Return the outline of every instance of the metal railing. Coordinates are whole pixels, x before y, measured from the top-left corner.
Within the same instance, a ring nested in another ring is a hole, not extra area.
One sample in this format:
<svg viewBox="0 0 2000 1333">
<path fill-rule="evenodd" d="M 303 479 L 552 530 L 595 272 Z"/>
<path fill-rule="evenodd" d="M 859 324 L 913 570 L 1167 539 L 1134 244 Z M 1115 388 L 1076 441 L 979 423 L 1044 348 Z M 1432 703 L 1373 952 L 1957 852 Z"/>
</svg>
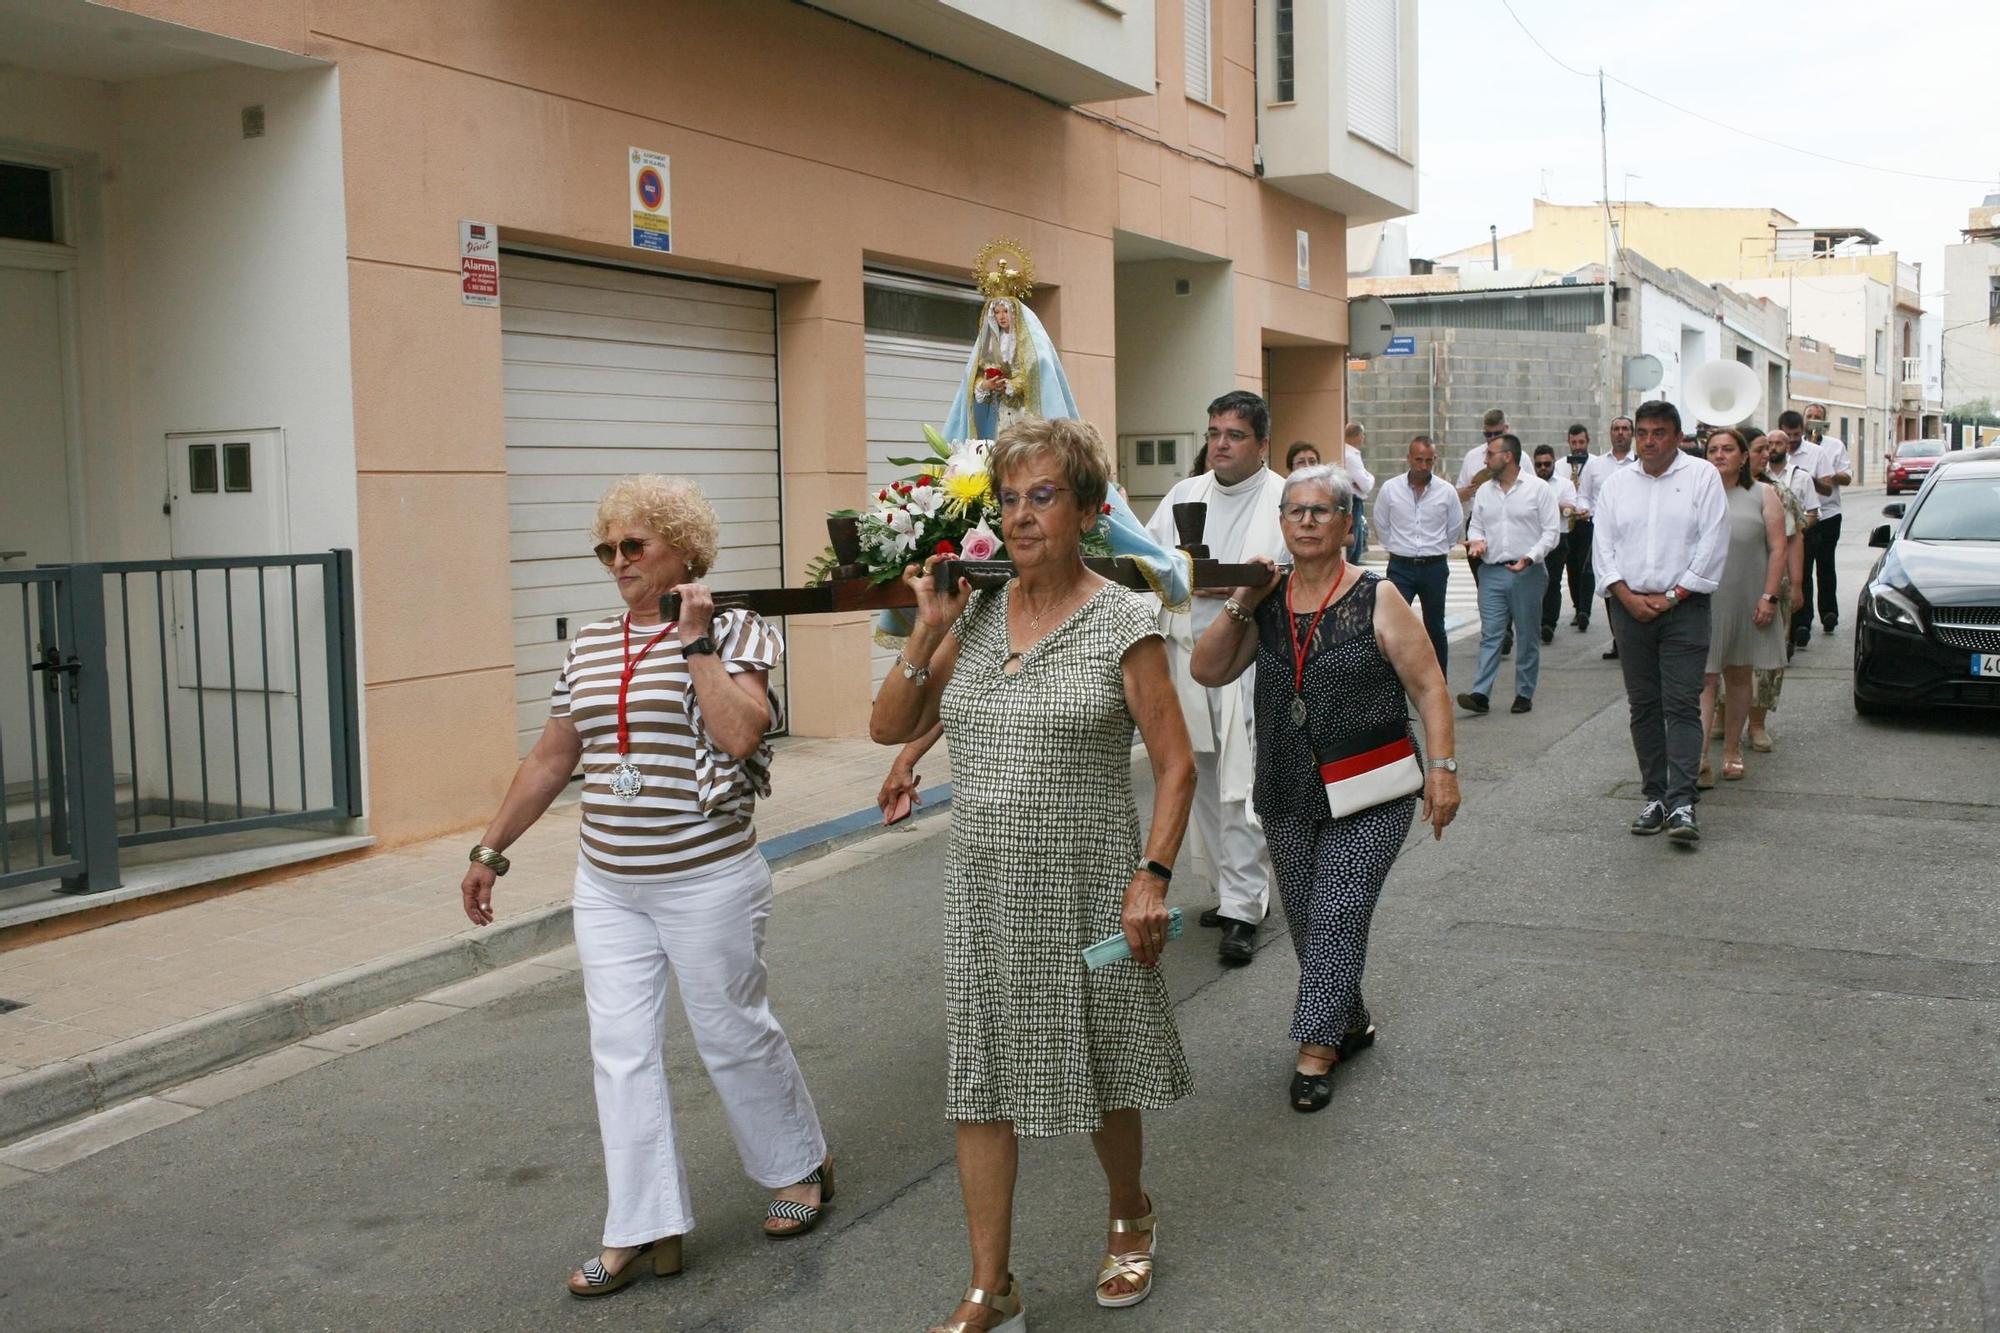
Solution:
<svg viewBox="0 0 2000 1333">
<path fill-rule="evenodd" d="M 0 575 L 0 789 L 6 792 L 6 821 L 0 832 L 0 887 L 60 876 L 64 891 L 91 892 L 118 886 L 119 849 L 246 830 L 351 819 L 361 814 L 352 553 L 338 552 L 72 564 Z M 8 587 L 19 586 L 19 610 L 9 605 Z"/>
</svg>

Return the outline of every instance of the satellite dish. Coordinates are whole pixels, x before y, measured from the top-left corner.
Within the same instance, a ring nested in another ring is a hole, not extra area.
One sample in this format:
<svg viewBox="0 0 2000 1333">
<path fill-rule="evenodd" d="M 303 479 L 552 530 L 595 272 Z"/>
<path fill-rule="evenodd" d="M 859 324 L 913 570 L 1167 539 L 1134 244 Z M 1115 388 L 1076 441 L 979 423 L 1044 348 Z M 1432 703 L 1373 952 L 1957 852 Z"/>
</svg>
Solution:
<svg viewBox="0 0 2000 1333">
<path fill-rule="evenodd" d="M 1657 357 L 1645 354 L 1626 357 L 1625 363 L 1624 380 L 1626 389 L 1638 392 L 1643 392 L 1655 388 L 1661 383 L 1663 376 L 1663 365 Z"/>
<path fill-rule="evenodd" d="M 1392 309 L 1385 300 L 1374 295 L 1348 300 L 1349 341 L 1348 352 L 1349 357 L 1366 358 L 1378 356 L 1386 350 L 1395 332 L 1395 319 Z"/>
</svg>

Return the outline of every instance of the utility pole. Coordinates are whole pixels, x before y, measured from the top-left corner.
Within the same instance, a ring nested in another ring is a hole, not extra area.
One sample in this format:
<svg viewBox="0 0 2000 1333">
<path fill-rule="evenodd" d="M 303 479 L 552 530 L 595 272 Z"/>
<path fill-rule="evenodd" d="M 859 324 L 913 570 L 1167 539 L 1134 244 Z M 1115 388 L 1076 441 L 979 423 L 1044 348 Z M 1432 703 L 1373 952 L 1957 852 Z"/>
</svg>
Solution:
<svg viewBox="0 0 2000 1333">
<path fill-rule="evenodd" d="M 1493 270 L 1497 274 L 1500 269 L 1500 257 L 1497 240 L 1497 224 L 1489 224 L 1489 230 L 1491 241 L 1491 250 Z"/>
<path fill-rule="evenodd" d="M 1623 377 L 1618 374 L 1615 340 L 1615 308 L 1617 276 L 1617 244 L 1609 204 L 1608 179 L 1608 115 L 1602 67 L 1598 72 L 1600 103 L 1601 194 L 1604 219 L 1605 247 L 1605 280 L 1603 290 L 1604 347 L 1602 376 L 1608 419 L 1623 414 Z"/>
</svg>

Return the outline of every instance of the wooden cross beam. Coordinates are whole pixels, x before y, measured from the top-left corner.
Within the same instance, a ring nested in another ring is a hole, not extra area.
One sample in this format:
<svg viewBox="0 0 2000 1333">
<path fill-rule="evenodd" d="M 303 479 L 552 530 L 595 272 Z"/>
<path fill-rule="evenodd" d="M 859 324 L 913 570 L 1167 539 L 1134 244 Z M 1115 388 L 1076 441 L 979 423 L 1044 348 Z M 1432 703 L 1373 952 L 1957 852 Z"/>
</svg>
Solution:
<svg viewBox="0 0 2000 1333">
<path fill-rule="evenodd" d="M 745 608 L 767 617 L 831 614 L 913 608 L 916 604 L 915 592 L 900 579 L 874 583 L 861 563 L 857 520 L 852 516 L 832 516 L 827 520 L 835 558 L 841 562 L 826 582 L 806 588 L 774 588 L 714 593 L 717 608 Z M 1262 585 L 1273 576 L 1268 566 L 1252 563 L 1227 563 L 1211 560 L 1202 542 L 1206 504 L 1195 502 L 1175 505 L 1173 514 L 1182 549 L 1191 558 L 1191 588 L 1209 590 Z M 936 589 L 948 594 L 963 576 L 976 590 L 1002 587 L 1016 572 L 1010 561 L 968 561 L 952 558 L 938 561 L 932 568 Z M 1085 567 L 1114 583 L 1141 592 L 1153 591 L 1138 560 L 1124 556 L 1086 558 Z M 669 621 L 679 618 L 679 597 L 670 593 L 661 598 L 661 614 Z"/>
</svg>

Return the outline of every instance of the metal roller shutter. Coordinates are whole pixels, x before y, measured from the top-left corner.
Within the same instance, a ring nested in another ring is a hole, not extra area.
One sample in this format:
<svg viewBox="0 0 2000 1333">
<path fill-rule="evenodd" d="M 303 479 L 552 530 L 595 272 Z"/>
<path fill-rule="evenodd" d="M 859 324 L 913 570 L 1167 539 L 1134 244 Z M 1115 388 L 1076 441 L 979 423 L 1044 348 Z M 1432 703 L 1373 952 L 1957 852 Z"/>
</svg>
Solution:
<svg viewBox="0 0 2000 1333">
<path fill-rule="evenodd" d="M 770 291 L 603 266 L 510 254 L 502 257 L 503 374 L 519 748 L 524 754 L 545 725 L 549 692 L 568 647 L 564 634 L 621 609 L 618 597 L 588 549 L 596 502 L 613 480 L 629 473 L 656 472 L 690 477 L 715 505 L 722 522 L 722 551 L 709 582 L 721 589 L 782 584 L 775 299 Z"/>
<path fill-rule="evenodd" d="M 871 325 L 865 337 L 865 380 L 870 494 L 912 470 L 889 462 L 890 457 L 923 457 L 930 451 L 921 427 L 941 428 L 960 383 L 972 345 L 972 339 L 886 332 L 878 321 L 891 319 L 892 300 L 871 301 Z M 968 329 L 976 325 L 979 297 L 969 288 L 872 272 L 867 279 L 874 293 L 892 293 L 903 299 L 904 325 L 950 324 L 956 312 Z M 871 644 L 871 679 L 878 687 L 895 659 L 892 651 Z M 922 312 L 908 310 L 913 296 L 926 302 Z"/>
</svg>

